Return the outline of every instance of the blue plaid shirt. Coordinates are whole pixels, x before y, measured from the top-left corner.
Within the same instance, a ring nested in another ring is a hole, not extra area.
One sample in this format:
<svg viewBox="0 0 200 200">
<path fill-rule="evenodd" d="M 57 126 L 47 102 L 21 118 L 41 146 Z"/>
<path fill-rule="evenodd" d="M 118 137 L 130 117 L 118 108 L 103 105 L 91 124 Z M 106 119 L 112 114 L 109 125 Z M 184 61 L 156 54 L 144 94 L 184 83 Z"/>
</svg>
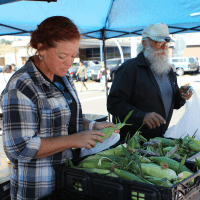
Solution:
<svg viewBox="0 0 200 200">
<path fill-rule="evenodd" d="M 3 126 L 3 142 L 5 153 L 14 166 L 11 173 L 11 200 L 30 200 L 37 199 L 52 193 L 55 188 L 55 172 L 54 167 L 66 161 L 66 158 L 72 158 L 72 150 L 68 149 L 64 151 L 45 158 L 37 159 L 33 159 L 40 148 L 41 142 L 41 137 L 54 137 L 64 135 L 68 135 L 68 126 L 70 121 L 71 113 L 66 100 L 59 90 L 52 84 L 46 80 L 37 69 L 30 58 L 25 65 L 12 76 L 4 91 L 1 96 L 1 105 L 4 117 Z M 79 132 L 83 130 L 83 123 L 81 107 L 74 84 L 69 74 L 66 75 L 69 76 L 69 82 L 66 77 L 62 77 L 65 84 L 71 94 L 74 98 L 77 104 L 76 131 Z"/>
</svg>

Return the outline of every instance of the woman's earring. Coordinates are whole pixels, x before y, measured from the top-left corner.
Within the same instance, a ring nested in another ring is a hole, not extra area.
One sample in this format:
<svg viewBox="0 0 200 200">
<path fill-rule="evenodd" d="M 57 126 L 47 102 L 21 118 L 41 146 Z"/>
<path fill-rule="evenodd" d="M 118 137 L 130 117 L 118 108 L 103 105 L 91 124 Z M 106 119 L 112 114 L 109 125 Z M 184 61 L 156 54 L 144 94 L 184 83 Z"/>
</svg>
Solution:
<svg viewBox="0 0 200 200">
<path fill-rule="evenodd" d="M 43 58 L 44 57 L 39 54 L 39 56 L 38 54 L 40 60 L 41 62 Z"/>
</svg>

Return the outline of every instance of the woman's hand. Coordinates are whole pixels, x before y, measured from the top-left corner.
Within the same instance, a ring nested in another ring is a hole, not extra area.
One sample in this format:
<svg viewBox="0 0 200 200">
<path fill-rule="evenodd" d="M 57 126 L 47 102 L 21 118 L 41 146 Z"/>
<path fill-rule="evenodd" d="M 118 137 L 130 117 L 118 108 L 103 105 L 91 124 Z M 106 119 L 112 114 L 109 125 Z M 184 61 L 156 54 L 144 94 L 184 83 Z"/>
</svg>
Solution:
<svg viewBox="0 0 200 200">
<path fill-rule="evenodd" d="M 103 139 L 99 136 L 105 136 L 105 134 L 99 131 L 94 130 L 90 131 L 84 131 L 67 136 L 71 138 L 72 147 L 75 148 L 83 148 L 90 149 L 96 146 L 96 142 L 93 140 L 97 140 L 102 143 L 103 143 Z"/>
<path fill-rule="evenodd" d="M 116 125 L 115 124 L 111 122 L 104 121 L 102 122 L 95 122 L 94 126 L 93 124 L 93 129 L 95 130 L 99 130 L 103 129 L 107 127 L 116 127 Z M 116 129 L 115 132 L 118 133 L 121 131 L 118 129 Z"/>
</svg>

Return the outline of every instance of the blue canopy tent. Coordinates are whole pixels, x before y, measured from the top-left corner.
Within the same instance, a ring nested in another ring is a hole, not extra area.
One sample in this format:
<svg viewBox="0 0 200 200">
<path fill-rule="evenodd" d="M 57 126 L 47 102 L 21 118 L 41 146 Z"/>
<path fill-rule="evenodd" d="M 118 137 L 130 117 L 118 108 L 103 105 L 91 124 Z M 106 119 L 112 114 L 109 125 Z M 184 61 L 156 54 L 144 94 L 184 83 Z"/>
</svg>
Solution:
<svg viewBox="0 0 200 200">
<path fill-rule="evenodd" d="M 112 38 L 129 36 L 137 36 L 141 35 L 143 28 L 148 25 L 154 23 L 165 22 L 169 27 L 170 34 L 195 32 L 200 31 L 200 0 L 141 0 L 81 0 L 31 0 L 27 1 L 11 0 L 0 0 L 0 11 L 1 15 L 0 26 L 0 36 L 5 35 L 12 35 L 27 36 L 47 17 L 59 15 L 65 16 L 73 20 L 75 24 L 79 27 L 80 32 L 86 37 L 99 39 L 103 41 L 104 57 L 105 66 L 106 65 L 105 48 L 105 40 Z M 106 95 L 108 95 L 107 88 L 106 90 Z"/>
</svg>

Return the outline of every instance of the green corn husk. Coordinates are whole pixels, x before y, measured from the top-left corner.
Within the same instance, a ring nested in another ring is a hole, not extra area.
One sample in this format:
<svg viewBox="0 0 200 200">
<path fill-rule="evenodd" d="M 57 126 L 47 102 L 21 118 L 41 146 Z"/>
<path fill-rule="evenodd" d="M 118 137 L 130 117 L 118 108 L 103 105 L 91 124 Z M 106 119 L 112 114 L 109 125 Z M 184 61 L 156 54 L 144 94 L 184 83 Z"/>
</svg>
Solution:
<svg viewBox="0 0 200 200">
<path fill-rule="evenodd" d="M 142 163 L 141 165 L 143 173 L 146 175 L 160 178 L 165 178 L 170 181 L 173 179 L 177 179 L 177 175 L 176 175 L 175 171 L 171 170 L 173 169 L 166 168 L 168 169 L 163 169 L 159 166 L 153 163 Z"/>
<path fill-rule="evenodd" d="M 138 157 L 142 158 L 141 161 L 141 163 L 151 163 L 153 162 L 149 159 L 145 157 L 141 156 Z"/>
<path fill-rule="evenodd" d="M 100 162 L 98 161 L 100 160 L 96 161 L 97 160 L 93 161 L 92 160 L 90 161 L 82 162 L 76 167 L 81 168 L 93 168 L 102 169 L 106 169 L 110 170 L 112 167 L 114 165 L 106 160 L 104 160 Z"/>
<path fill-rule="evenodd" d="M 107 176 L 118 178 L 119 176 L 114 172 L 112 172 L 106 175 Z"/>
<path fill-rule="evenodd" d="M 187 136 L 192 142 L 196 144 L 200 147 L 200 141 L 198 141 L 193 138 L 189 136 Z"/>
<path fill-rule="evenodd" d="M 194 143 L 195 142 L 190 142 L 188 146 L 191 150 L 197 153 L 200 152 L 200 146 L 199 145 Z"/>
<path fill-rule="evenodd" d="M 110 170 L 105 169 L 91 168 L 82 168 L 74 167 L 77 169 L 82 170 L 93 173 L 103 174 L 103 175 L 111 173 L 110 172 Z"/>
<path fill-rule="evenodd" d="M 166 154 L 171 151 L 174 147 L 170 146 L 169 147 L 165 147 L 163 150 L 164 153 Z"/>
<path fill-rule="evenodd" d="M 124 154 L 123 151 L 123 149 L 121 148 L 112 148 L 114 149 L 110 149 L 103 151 L 102 151 L 97 154 L 103 156 L 106 155 L 121 156 Z"/>
<path fill-rule="evenodd" d="M 146 180 L 147 180 L 152 183 L 156 185 L 165 187 L 169 188 L 173 186 L 173 185 L 170 181 L 165 178 L 161 178 L 149 176 L 145 176 Z"/>
<path fill-rule="evenodd" d="M 151 160 L 155 162 L 160 165 L 162 163 L 166 163 L 170 169 L 174 170 L 176 172 L 178 171 L 180 164 L 179 162 L 169 158 L 165 157 L 150 157 L 150 161 Z M 185 171 L 191 172 L 191 170 L 189 170 L 184 164 L 183 166 L 180 171 L 180 172 Z"/>
<path fill-rule="evenodd" d="M 176 181 L 180 182 L 185 179 L 186 179 L 192 175 L 194 174 L 186 171 L 183 171 L 185 172 L 180 172 L 182 173 L 178 174 L 178 180 Z M 188 181 L 188 185 L 192 185 L 194 183 L 194 179 L 189 182 Z"/>
<path fill-rule="evenodd" d="M 141 178 L 129 172 L 115 168 L 114 171 L 118 176 L 126 180 L 136 181 L 145 183 L 154 184 L 150 182 L 144 179 L 144 180 Z"/>
<path fill-rule="evenodd" d="M 85 161 L 98 160 L 102 158 L 102 156 L 97 154 L 93 155 L 87 157 L 83 160 L 82 161 L 82 162 Z"/>
<path fill-rule="evenodd" d="M 134 110 L 130 111 L 124 120 L 124 121 L 125 122 L 116 124 L 116 127 L 107 127 L 103 129 L 99 130 L 105 134 L 105 136 L 101 136 L 103 140 L 112 135 L 112 134 L 115 130 L 116 129 L 121 129 L 123 126 L 128 125 L 132 125 L 130 124 L 126 124 L 126 121 L 129 119 L 133 112 L 133 111 Z M 93 140 L 97 143 L 100 141 L 97 140 Z"/>
<path fill-rule="evenodd" d="M 170 146 L 174 147 L 175 146 L 175 142 L 172 141 L 172 140 L 165 138 L 160 137 L 156 137 L 150 140 L 160 140 L 162 144 L 163 147 L 167 147 Z"/>
</svg>

